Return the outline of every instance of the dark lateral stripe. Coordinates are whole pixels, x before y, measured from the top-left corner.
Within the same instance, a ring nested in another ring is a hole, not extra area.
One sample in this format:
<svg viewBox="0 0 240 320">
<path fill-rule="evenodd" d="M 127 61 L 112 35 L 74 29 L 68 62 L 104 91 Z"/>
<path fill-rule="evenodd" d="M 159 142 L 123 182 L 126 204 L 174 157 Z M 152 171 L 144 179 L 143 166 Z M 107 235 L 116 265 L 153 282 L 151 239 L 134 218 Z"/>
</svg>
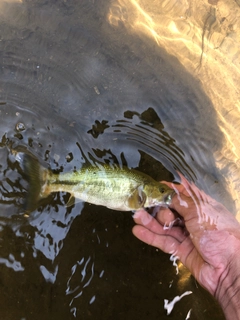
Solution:
<svg viewBox="0 0 240 320">
<path fill-rule="evenodd" d="M 80 181 L 75 181 L 61 180 L 63 181 L 59 180 L 55 180 L 57 181 L 51 182 L 51 184 L 56 185 L 68 185 L 72 186 L 70 185 L 74 186 L 80 184 L 84 184 L 84 182 Z"/>
</svg>

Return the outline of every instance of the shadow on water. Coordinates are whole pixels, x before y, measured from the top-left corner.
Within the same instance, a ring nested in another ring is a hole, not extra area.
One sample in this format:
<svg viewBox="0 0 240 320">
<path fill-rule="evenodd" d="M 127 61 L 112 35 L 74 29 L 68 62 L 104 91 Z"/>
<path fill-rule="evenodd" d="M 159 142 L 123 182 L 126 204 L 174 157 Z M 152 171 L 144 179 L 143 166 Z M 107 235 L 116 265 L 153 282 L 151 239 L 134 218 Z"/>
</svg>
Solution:
<svg viewBox="0 0 240 320">
<path fill-rule="evenodd" d="M 29 1 L 1 4 L 0 91 L 0 129 L 1 133 L 0 154 L 1 193 L 0 210 L 0 283 L 1 319 L 144 319 L 185 319 L 189 310 L 193 319 L 219 319 L 224 318 L 215 301 L 197 285 L 186 269 L 181 266 L 179 276 L 169 260 L 169 256 L 143 244 L 133 237 L 131 231 L 133 224 L 131 213 L 116 212 L 89 204 L 77 203 L 74 207 L 66 208 L 67 195 L 63 193 L 52 194 L 42 206 L 27 218 L 19 211 L 25 196 L 27 187 L 21 176 L 21 172 L 10 152 L 10 147 L 24 146 L 54 170 L 67 171 L 80 168 L 86 162 L 115 163 L 138 169 L 158 179 L 178 180 L 177 170 L 223 203 L 234 212 L 234 205 L 230 194 L 225 193 L 224 182 L 216 168 L 213 153 L 222 147 L 222 135 L 217 125 L 215 112 L 211 103 L 203 91 L 199 82 L 180 65 L 178 61 L 148 39 L 133 35 L 121 24 L 116 28 L 107 23 L 108 1 L 103 0 L 95 2 L 83 1 L 53 2 Z M 172 300 L 176 296 L 190 290 L 194 293 L 178 303 L 169 317 L 163 307 L 164 299 Z"/>
</svg>

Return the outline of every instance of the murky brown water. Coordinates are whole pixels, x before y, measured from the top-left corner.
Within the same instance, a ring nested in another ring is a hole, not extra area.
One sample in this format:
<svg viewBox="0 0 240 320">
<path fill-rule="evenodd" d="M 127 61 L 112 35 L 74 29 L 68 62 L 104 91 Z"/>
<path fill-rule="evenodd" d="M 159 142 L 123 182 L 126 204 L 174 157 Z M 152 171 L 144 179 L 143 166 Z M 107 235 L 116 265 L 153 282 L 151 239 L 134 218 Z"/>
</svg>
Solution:
<svg viewBox="0 0 240 320">
<path fill-rule="evenodd" d="M 190 309 L 190 319 L 224 319 L 222 312 L 212 297 L 199 286 L 182 265 L 178 275 L 168 255 L 144 244 L 134 238 L 131 232 L 133 222 L 131 213 L 116 212 L 105 208 L 82 203 L 66 209 L 67 193 L 52 194 L 27 218 L 23 216 L 22 208 L 27 186 L 22 176 L 21 169 L 9 150 L 20 145 L 26 148 L 54 170 L 67 171 L 80 168 L 86 162 L 114 163 L 123 164 L 147 173 L 156 179 L 178 179 L 178 170 L 215 198 L 220 199 L 235 215 L 238 204 L 230 191 L 227 174 L 223 175 L 214 155 L 225 146 L 225 133 L 219 125 L 219 111 L 215 107 L 215 103 L 197 77 L 173 55 L 164 47 L 144 33 L 133 32 L 128 25 L 135 16 L 125 3 L 101 0 L 97 1 L 47 1 L 0 2 L 0 186 L 0 319 L 25 319 L 186 319 Z M 169 317 L 164 308 L 164 299 L 171 300 L 187 291 L 194 292 L 177 303 Z M 142 15 L 141 3 L 130 1 Z M 205 21 L 206 16 L 199 15 L 198 20 Z M 226 166 L 233 163 L 230 155 Z M 159 6 L 160 14 L 163 7 Z"/>
</svg>

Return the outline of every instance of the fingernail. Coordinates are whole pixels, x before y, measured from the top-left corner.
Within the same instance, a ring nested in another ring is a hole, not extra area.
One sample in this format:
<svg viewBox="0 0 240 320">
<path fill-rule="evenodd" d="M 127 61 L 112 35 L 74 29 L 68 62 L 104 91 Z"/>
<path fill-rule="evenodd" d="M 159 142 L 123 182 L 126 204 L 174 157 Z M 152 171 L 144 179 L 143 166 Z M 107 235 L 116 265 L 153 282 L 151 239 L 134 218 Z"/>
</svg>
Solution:
<svg viewBox="0 0 240 320">
<path fill-rule="evenodd" d="M 143 226 L 145 226 L 149 224 L 152 220 L 153 219 L 154 219 L 151 215 L 147 214 L 148 215 L 143 215 L 141 218 L 141 222 Z"/>
<path fill-rule="evenodd" d="M 142 210 L 138 210 L 134 212 L 133 217 L 135 219 L 139 218 L 141 216 L 142 212 Z"/>
</svg>

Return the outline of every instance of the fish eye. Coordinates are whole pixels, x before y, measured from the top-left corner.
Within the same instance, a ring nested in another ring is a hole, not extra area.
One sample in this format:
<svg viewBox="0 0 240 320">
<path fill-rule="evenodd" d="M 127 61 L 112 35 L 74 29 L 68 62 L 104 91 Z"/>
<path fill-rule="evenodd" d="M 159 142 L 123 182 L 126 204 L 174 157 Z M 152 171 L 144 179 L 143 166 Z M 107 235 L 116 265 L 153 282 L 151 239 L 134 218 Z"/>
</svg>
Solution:
<svg viewBox="0 0 240 320">
<path fill-rule="evenodd" d="M 163 187 L 159 187 L 160 194 L 161 193 L 165 193 L 165 188 Z"/>
</svg>

